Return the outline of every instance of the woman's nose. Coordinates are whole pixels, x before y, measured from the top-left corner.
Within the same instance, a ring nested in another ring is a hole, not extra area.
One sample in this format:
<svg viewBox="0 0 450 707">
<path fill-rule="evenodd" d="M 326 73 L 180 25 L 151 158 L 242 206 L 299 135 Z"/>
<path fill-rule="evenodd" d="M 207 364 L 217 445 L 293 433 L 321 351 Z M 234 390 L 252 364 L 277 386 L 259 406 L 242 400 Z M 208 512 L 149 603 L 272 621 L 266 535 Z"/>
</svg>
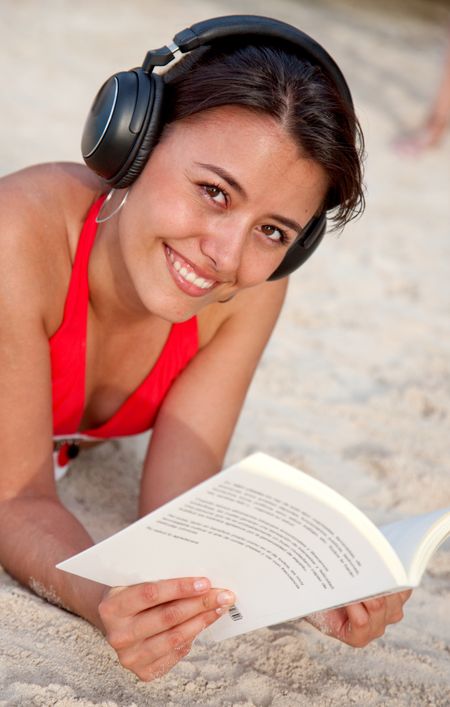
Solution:
<svg viewBox="0 0 450 707">
<path fill-rule="evenodd" d="M 215 270 L 219 273 L 227 275 L 234 275 L 239 268 L 246 241 L 246 232 L 245 228 L 236 224 L 230 224 L 225 227 L 223 223 L 205 234 L 201 240 L 200 246 L 202 252 L 212 264 Z"/>
</svg>

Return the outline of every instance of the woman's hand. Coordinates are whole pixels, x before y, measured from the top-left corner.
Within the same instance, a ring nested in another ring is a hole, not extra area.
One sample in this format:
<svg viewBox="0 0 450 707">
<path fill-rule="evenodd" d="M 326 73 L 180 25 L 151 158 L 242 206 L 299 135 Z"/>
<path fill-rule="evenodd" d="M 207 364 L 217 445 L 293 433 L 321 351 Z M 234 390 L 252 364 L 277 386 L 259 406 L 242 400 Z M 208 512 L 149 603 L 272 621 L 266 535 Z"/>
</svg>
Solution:
<svg viewBox="0 0 450 707">
<path fill-rule="evenodd" d="M 139 584 L 127 587 L 118 587 L 107 590 L 99 606 L 99 613 L 104 626 L 107 640 L 115 650 L 122 665 L 136 674 L 141 680 L 148 681 L 165 674 L 180 660 L 189 653 L 192 643 L 199 633 L 219 618 L 235 600 L 233 593 L 226 590 L 211 589 L 210 582 L 205 578 L 180 578 Z"/>
<path fill-rule="evenodd" d="M 308 621 L 322 632 L 334 637 L 353 647 L 363 647 L 376 638 L 380 637 L 384 634 L 386 627 L 390 624 L 396 623 L 403 618 L 403 606 L 412 594 L 411 589 L 386 596 L 369 599 L 363 602 L 307 616 Z"/>
</svg>

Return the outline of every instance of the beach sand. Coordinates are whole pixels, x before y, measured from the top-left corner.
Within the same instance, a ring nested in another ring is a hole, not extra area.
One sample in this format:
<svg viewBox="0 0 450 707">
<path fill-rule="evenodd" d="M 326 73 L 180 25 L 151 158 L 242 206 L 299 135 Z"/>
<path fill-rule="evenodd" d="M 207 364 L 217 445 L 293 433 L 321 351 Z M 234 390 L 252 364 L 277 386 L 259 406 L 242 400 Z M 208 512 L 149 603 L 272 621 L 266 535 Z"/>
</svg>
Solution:
<svg viewBox="0 0 450 707">
<path fill-rule="evenodd" d="M 418 158 L 399 157 L 391 147 L 392 138 L 421 121 L 439 80 L 450 10 L 444 2 L 290 1 L 149 1 L 49 0 L 45 3 L 5 0 L 0 4 L 2 85 L 0 96 L 3 135 L 0 168 L 2 173 L 39 161 L 79 158 L 79 134 L 94 93 L 107 74 L 138 64 L 148 48 L 165 43 L 178 30 L 195 21 L 217 15 L 244 12 L 278 16 L 304 29 L 324 44 L 340 64 L 351 85 L 367 141 L 367 210 L 363 218 L 349 226 L 341 237 L 330 234 L 310 263 L 292 278 L 286 306 L 251 389 L 226 461 L 230 463 L 258 448 L 288 461 L 342 492 L 379 523 L 450 505 L 449 425 L 450 421 L 450 159 L 450 135 L 441 147 Z M 364 650 L 351 649 L 299 621 L 264 629 L 205 649 L 199 645 L 167 676 L 147 685 L 122 668 L 100 634 L 84 621 L 49 604 L 0 571 L 0 706 L 153 706 L 325 707 L 338 705 L 443 706 L 450 705 L 450 546 L 447 542 L 435 556 L 424 579 L 407 606 L 405 619 Z M 82 455 L 60 485 L 61 497 L 99 540 L 135 519 L 138 475 L 146 438 L 112 443 Z"/>
</svg>

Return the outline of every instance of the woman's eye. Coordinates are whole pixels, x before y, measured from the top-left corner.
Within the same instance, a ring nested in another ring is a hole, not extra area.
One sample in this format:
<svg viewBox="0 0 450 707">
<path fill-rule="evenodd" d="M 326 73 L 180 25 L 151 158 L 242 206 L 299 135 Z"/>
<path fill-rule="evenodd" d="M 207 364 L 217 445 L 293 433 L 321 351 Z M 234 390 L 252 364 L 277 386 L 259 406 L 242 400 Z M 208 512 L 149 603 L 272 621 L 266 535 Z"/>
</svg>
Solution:
<svg viewBox="0 0 450 707">
<path fill-rule="evenodd" d="M 275 226 L 271 225 L 262 225 L 261 229 L 264 235 L 270 240 L 282 243 L 286 243 L 288 239 L 286 233 L 281 229 Z"/>
<path fill-rule="evenodd" d="M 221 205 L 226 205 L 228 201 L 226 192 L 216 185 L 204 184 L 202 187 L 207 196 L 215 202 Z"/>
</svg>

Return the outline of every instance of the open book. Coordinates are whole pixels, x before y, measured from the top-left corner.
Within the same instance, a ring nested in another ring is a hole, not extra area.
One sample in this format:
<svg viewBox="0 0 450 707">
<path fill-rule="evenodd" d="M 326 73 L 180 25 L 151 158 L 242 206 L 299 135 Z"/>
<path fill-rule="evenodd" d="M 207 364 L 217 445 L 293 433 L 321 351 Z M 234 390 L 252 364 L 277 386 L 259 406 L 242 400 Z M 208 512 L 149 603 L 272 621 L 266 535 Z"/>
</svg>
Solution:
<svg viewBox="0 0 450 707">
<path fill-rule="evenodd" d="M 354 602 L 374 595 L 385 594 L 418 585 L 431 555 L 450 534 L 450 508 L 410 518 L 378 528 L 350 502 L 327 486 L 302 472 L 265 454 L 257 453 L 193 488 L 110 538 L 59 564 L 58 568 L 113 586 L 184 576 L 207 576 L 214 586 L 232 589 L 237 597 L 236 605 L 205 632 L 205 638 L 220 640 L 262 627 L 305 616 L 311 613 Z"/>
</svg>

